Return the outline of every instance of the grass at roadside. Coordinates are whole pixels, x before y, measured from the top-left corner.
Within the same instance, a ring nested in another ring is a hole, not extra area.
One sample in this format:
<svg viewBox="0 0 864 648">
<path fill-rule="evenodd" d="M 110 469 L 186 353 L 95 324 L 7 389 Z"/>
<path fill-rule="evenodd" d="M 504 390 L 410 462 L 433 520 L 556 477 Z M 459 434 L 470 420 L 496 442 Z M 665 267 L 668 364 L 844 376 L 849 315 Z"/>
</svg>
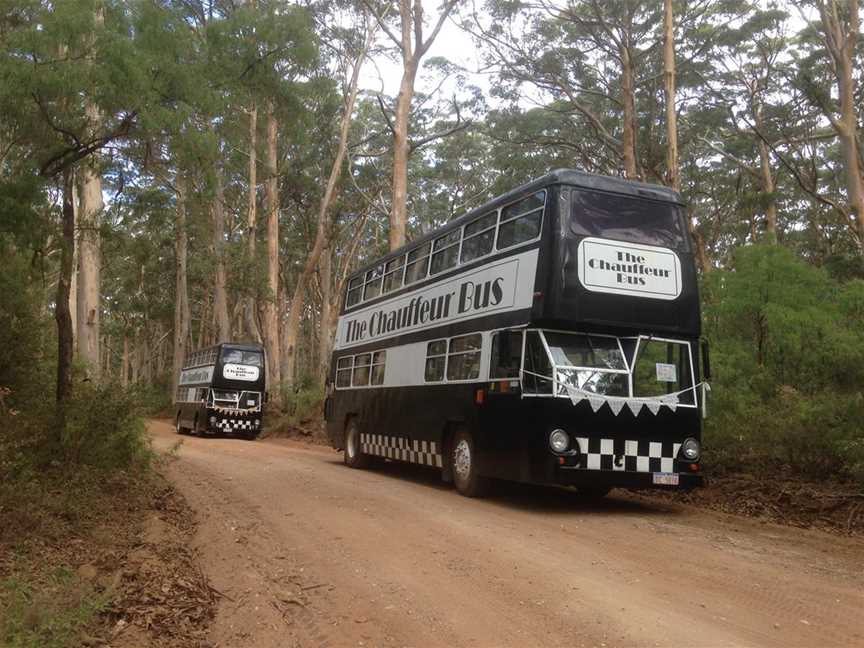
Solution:
<svg viewBox="0 0 864 648">
<path fill-rule="evenodd" d="M 58 414 L 52 406 L 37 407 L 21 412 L 0 412 L 0 646 L 15 648 L 47 648 L 110 643 L 118 648 L 199 646 L 214 609 L 214 598 L 187 545 L 193 529 L 192 513 L 158 472 L 159 463 L 172 457 L 157 457 L 149 445 L 136 393 L 112 387 L 79 383 L 65 411 L 65 426 L 57 428 Z M 170 606 L 176 599 L 190 603 L 182 615 Z M 155 628 L 152 619 L 163 620 Z"/>
<path fill-rule="evenodd" d="M 86 467 L 71 474 L 57 468 L 39 473 L 31 473 L 0 485 L 0 514 L 4 522 L 0 530 L 0 626 L 0 644 L 15 648 L 60 647 L 80 643 L 109 603 L 114 592 L 110 580 L 100 575 L 95 565 L 106 553 L 117 552 L 134 535 L 140 512 L 146 509 L 153 476 L 146 473 L 107 475 Z"/>
</svg>

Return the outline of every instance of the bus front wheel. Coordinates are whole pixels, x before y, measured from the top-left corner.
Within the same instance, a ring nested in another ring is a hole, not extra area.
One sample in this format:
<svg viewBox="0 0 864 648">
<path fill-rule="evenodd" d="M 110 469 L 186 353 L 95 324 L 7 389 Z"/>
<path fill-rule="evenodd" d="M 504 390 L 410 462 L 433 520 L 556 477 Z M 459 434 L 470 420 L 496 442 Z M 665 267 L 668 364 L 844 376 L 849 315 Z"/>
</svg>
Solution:
<svg viewBox="0 0 864 648">
<path fill-rule="evenodd" d="M 344 463 L 351 468 L 361 469 L 369 467 L 369 455 L 365 454 L 362 450 L 360 429 L 357 423 L 356 418 L 352 418 L 347 425 L 343 455 Z"/>
<path fill-rule="evenodd" d="M 466 429 L 458 429 L 454 435 L 450 449 L 450 458 L 453 481 L 458 492 L 462 495 L 468 497 L 480 497 L 488 491 L 489 480 L 479 474 L 479 465 L 476 445 L 471 434 Z"/>
</svg>

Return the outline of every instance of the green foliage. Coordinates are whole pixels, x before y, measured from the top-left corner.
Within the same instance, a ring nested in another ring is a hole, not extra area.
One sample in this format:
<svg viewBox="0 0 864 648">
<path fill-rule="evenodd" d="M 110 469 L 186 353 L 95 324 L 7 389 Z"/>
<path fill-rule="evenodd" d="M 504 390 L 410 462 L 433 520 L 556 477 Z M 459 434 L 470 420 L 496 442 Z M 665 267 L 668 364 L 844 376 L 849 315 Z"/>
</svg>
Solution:
<svg viewBox="0 0 864 648">
<path fill-rule="evenodd" d="M 9 648 L 63 648 L 77 643 L 81 632 L 108 602 L 107 594 L 96 594 L 90 584 L 78 578 L 76 574 L 66 569 L 60 569 L 50 576 L 49 582 L 37 590 L 32 583 L 13 578 L 0 582 L 0 609 L 3 613 L 0 623 L 0 643 Z"/>
<path fill-rule="evenodd" d="M 74 397 L 66 409 L 66 425 L 59 439 L 61 452 L 65 462 L 75 465 L 83 465 L 106 470 L 145 467 L 151 458 L 145 435 L 144 424 L 139 414 L 139 407 L 133 391 L 120 389 L 111 385 L 101 385 L 87 382 L 76 386 Z"/>
<path fill-rule="evenodd" d="M 710 416 L 706 423 L 706 445 L 722 466 L 735 470 L 743 467 L 785 469 L 814 478 L 834 477 L 864 479 L 864 435 L 860 423 L 864 418 L 864 329 L 861 325 L 864 308 L 864 282 L 857 280 L 843 285 L 830 277 L 828 273 L 797 258 L 790 250 L 777 246 L 751 246 L 737 250 L 732 269 L 715 273 L 704 282 L 704 315 L 707 335 L 712 341 L 712 358 L 715 381 Z"/>
<path fill-rule="evenodd" d="M 315 382 L 311 377 L 306 377 L 297 383 L 291 388 L 283 388 L 283 409 L 288 418 L 290 424 L 295 425 L 319 418 L 321 414 L 325 395 L 323 387 Z"/>
</svg>

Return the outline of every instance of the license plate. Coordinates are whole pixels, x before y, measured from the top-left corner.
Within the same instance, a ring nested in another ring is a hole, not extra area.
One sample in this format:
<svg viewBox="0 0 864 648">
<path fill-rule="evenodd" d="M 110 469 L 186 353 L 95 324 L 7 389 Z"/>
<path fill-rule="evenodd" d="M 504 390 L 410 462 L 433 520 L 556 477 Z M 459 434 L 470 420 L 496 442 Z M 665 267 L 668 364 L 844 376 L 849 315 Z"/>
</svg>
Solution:
<svg viewBox="0 0 864 648">
<path fill-rule="evenodd" d="M 679 475 L 676 473 L 653 473 L 653 483 L 657 485 L 664 485 L 677 486 L 679 483 Z"/>
</svg>

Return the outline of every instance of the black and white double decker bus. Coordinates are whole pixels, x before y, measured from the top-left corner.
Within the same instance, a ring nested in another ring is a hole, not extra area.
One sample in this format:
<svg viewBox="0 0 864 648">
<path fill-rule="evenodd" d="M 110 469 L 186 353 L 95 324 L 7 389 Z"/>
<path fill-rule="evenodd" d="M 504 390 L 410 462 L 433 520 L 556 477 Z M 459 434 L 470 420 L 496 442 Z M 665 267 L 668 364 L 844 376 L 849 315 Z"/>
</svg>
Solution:
<svg viewBox="0 0 864 648">
<path fill-rule="evenodd" d="M 491 478 L 571 486 L 602 496 L 611 488 L 692 487 L 701 484 L 700 437 L 705 390 L 699 363 L 700 313 L 694 257 L 679 195 L 663 187 L 560 169 L 508 192 L 362 269 L 350 278 L 338 325 L 325 410 L 329 438 L 350 467 L 364 467 L 374 456 L 434 466 L 465 495 L 479 495 Z"/>
<path fill-rule="evenodd" d="M 265 354 L 261 345 L 253 344 L 224 343 L 192 352 L 187 357 L 179 377 L 177 392 L 175 396 L 175 422 L 178 433 L 192 432 L 197 433 L 236 435 L 251 439 L 256 438 L 262 429 L 262 407 L 265 400 Z"/>
</svg>

